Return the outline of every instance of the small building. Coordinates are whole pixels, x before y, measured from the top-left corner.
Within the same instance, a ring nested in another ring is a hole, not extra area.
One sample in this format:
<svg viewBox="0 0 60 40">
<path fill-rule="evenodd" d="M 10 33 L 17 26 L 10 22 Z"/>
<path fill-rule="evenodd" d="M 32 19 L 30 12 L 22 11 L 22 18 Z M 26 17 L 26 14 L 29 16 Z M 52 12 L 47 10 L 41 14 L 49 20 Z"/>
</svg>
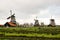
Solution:
<svg viewBox="0 0 60 40">
<path fill-rule="evenodd" d="M 41 23 L 41 27 L 44 27 L 44 23 L 42 21 Z"/>
</svg>

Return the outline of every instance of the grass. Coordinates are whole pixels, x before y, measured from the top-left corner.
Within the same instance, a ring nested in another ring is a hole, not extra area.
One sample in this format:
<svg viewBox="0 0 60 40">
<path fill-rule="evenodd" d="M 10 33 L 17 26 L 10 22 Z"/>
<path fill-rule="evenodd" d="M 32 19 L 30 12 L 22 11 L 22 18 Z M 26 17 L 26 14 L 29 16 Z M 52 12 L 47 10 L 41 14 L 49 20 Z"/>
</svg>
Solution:
<svg viewBox="0 0 60 40">
<path fill-rule="evenodd" d="M 21 36 L 34 37 L 41 37 L 54 38 L 60 38 L 60 27 L 39 27 L 41 28 L 37 27 L 30 27 L 26 28 L 18 27 L 20 28 L 16 27 L 10 27 L 8 28 L 0 28 L 0 34 L 4 34 L 6 36 L 19 36 L 17 37 Z M 11 32 L 13 33 L 10 33 Z M 19 33 L 18 34 L 18 32 L 19 32 Z"/>
<path fill-rule="evenodd" d="M 42 37 L 53 38 L 60 38 L 60 34 L 54 35 L 48 34 L 50 35 L 46 34 L 20 34 L 22 33 L 18 34 L 10 33 L 5 33 L 5 36 L 17 36 L 17 37 L 21 36 L 32 37 Z"/>
</svg>

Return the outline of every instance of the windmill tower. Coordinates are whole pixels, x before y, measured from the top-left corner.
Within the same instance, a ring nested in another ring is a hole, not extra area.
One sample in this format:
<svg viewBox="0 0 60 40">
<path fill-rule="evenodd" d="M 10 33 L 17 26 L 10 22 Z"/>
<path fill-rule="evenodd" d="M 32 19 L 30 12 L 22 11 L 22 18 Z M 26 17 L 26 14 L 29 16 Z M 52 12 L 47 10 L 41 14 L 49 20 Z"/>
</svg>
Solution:
<svg viewBox="0 0 60 40">
<path fill-rule="evenodd" d="M 37 16 L 35 20 L 34 18 L 35 24 L 34 22 L 34 26 L 39 26 L 39 21 L 37 20 Z"/>
<path fill-rule="evenodd" d="M 15 24 L 16 24 L 15 14 L 16 13 L 12 14 L 12 10 L 10 10 L 10 15 L 12 15 L 7 18 L 7 19 L 11 19 L 10 23 L 11 22 Z"/>
<path fill-rule="evenodd" d="M 51 15 L 50 24 L 47 26 L 55 26 L 55 20 L 51 18 L 53 17 Z"/>
</svg>

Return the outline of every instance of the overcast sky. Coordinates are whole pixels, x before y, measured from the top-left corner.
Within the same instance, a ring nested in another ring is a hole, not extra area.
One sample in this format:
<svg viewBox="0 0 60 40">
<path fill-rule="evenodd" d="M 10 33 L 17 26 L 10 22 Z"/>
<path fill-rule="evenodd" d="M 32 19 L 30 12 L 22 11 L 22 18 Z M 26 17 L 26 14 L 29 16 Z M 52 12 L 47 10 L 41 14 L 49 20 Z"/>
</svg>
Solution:
<svg viewBox="0 0 60 40">
<path fill-rule="evenodd" d="M 37 17 L 35 16 L 37 16 L 40 23 L 43 22 L 46 24 L 49 24 L 49 22 L 52 15 L 52 18 L 54 18 L 56 22 L 56 24 L 60 24 L 60 0 L 0 0 L 0 24 L 4 24 L 5 22 L 10 21 L 6 19 L 9 15 L 10 17 L 10 12 L 8 11 L 12 10 L 13 12 L 13 14 L 14 12 L 16 17 L 17 23 L 18 21 L 21 25 L 21 23 L 26 23 L 24 22 L 29 23 L 33 23 L 35 18 Z"/>
</svg>

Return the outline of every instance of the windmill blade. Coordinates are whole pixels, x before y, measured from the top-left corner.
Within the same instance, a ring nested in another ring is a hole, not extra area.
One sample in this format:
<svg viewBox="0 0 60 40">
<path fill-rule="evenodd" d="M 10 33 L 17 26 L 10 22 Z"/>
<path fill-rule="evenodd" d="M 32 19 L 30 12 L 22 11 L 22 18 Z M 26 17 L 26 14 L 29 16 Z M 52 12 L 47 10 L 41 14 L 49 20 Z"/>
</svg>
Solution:
<svg viewBox="0 0 60 40">
<path fill-rule="evenodd" d="M 15 14 L 16 13 L 12 14 L 15 15 Z"/>
<path fill-rule="evenodd" d="M 10 14 L 11 16 L 10 16 L 6 19 L 10 19 L 10 17 L 11 19 L 12 14 L 12 10 L 10 10 Z"/>
<path fill-rule="evenodd" d="M 15 15 L 15 14 L 16 13 L 12 14 L 12 10 L 10 10 L 11 16 L 10 16 L 6 19 L 10 19 L 11 17 Z"/>
<path fill-rule="evenodd" d="M 12 18 L 10 17 L 6 18 L 8 19 Z"/>
<path fill-rule="evenodd" d="M 11 16 L 15 15 L 15 13 L 12 15 Z"/>
<path fill-rule="evenodd" d="M 12 14 L 12 10 L 10 10 L 11 15 L 10 13 L 11 16 Z"/>
</svg>

